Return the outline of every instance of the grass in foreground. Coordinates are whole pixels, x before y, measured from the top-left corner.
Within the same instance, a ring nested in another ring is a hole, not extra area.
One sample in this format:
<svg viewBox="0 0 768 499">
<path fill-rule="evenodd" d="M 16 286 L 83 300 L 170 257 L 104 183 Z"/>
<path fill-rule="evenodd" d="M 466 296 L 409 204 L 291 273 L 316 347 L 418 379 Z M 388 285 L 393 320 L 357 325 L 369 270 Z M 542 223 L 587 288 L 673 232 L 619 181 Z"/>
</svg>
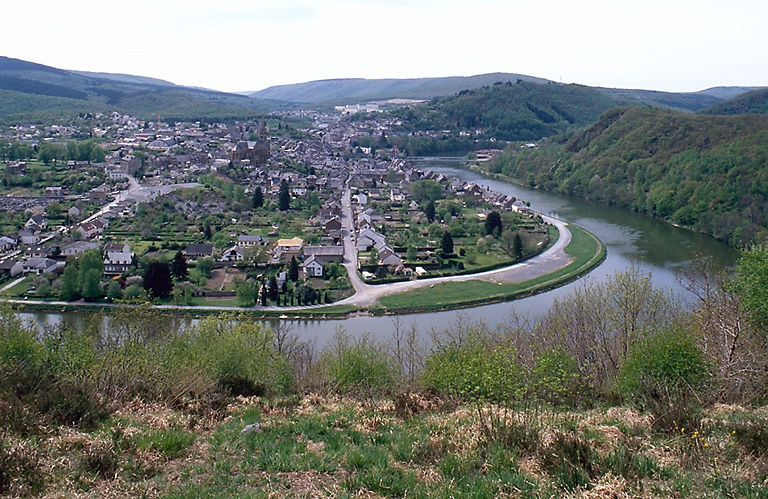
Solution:
<svg viewBox="0 0 768 499">
<path fill-rule="evenodd" d="M 378 303 L 388 311 L 428 311 L 466 304 L 473 304 L 498 300 L 511 299 L 519 295 L 537 292 L 555 287 L 589 271 L 604 258 L 605 250 L 604 246 L 595 236 L 575 225 L 568 225 L 572 235 L 571 241 L 565 250 L 574 260 L 568 265 L 552 273 L 520 283 L 495 283 L 478 280 L 445 283 L 380 298 Z"/>
<path fill-rule="evenodd" d="M 310 394 L 276 399 L 238 398 L 217 420 L 184 410 L 136 401 L 122 408 L 97 428 L 89 431 L 58 427 L 25 438 L 3 436 L 3 456 L 0 460 L 0 479 L 10 464 L 27 472 L 3 492 L 22 495 L 220 497 L 384 497 L 549 497 L 566 495 L 592 497 L 744 496 L 761 497 L 768 495 L 768 467 L 764 459 L 767 448 L 765 411 L 720 405 L 710 410 L 699 428 L 682 428 L 673 435 L 653 431 L 650 417 L 622 407 L 532 414 L 510 413 L 492 434 L 483 428 L 476 408 L 413 393 L 391 399 L 367 400 Z"/>
</svg>

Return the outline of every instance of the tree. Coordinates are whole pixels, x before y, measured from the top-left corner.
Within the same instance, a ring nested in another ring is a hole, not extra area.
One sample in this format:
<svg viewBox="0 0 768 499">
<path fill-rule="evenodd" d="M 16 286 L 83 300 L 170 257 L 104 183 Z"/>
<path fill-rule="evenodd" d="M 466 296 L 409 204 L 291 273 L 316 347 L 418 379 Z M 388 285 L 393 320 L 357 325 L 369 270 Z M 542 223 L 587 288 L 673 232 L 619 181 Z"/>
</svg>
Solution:
<svg viewBox="0 0 768 499">
<path fill-rule="evenodd" d="M 412 197 L 418 202 L 427 201 L 434 201 L 443 197 L 443 189 L 441 184 L 433 180 L 426 179 L 428 180 L 419 180 L 411 184 L 410 191 Z"/>
<path fill-rule="evenodd" d="M 61 278 L 60 298 L 65 301 L 71 301 L 77 299 L 80 295 L 80 285 L 79 274 L 76 263 L 72 262 L 67 264 Z"/>
<path fill-rule="evenodd" d="M 201 273 L 204 278 L 209 278 L 213 269 L 215 264 L 214 260 L 210 257 L 206 257 L 198 259 L 197 263 L 197 267 Z"/>
<path fill-rule="evenodd" d="M 409 245 L 407 249 L 406 256 L 407 261 L 412 262 L 416 260 L 417 256 L 417 251 L 415 247 L 413 245 Z"/>
<path fill-rule="evenodd" d="M 187 264 L 186 259 L 181 251 L 177 251 L 174 258 L 172 262 L 172 272 L 174 276 L 178 279 L 183 279 L 187 277 L 188 273 Z"/>
<path fill-rule="evenodd" d="M 370 253 L 369 257 L 368 262 L 371 265 L 378 265 L 379 261 L 379 256 L 378 252 L 375 247 L 372 247 Z"/>
<path fill-rule="evenodd" d="M 258 292 L 256 288 L 253 283 L 246 281 L 239 285 L 236 290 L 238 302 L 240 305 L 245 307 L 254 305 L 258 297 Z"/>
<path fill-rule="evenodd" d="M 267 285 L 267 289 L 269 297 L 272 301 L 276 301 L 279 296 L 279 289 L 278 285 L 277 280 L 273 275 L 269 280 Z"/>
<path fill-rule="evenodd" d="M 431 223 L 433 222 L 435 218 L 435 214 L 436 210 L 434 201 L 429 201 L 425 207 L 424 211 L 428 221 Z"/>
<path fill-rule="evenodd" d="M 259 208 L 263 206 L 263 193 L 261 187 L 257 187 L 253 195 L 252 202 L 253 207 L 254 209 Z"/>
<path fill-rule="evenodd" d="M 107 286 L 107 297 L 112 300 L 114 300 L 122 298 L 123 292 L 122 288 L 119 282 L 112 280 Z"/>
<path fill-rule="evenodd" d="M 501 235 L 503 227 L 501 217 L 499 213 L 495 211 L 491 211 L 488 215 L 486 219 L 485 226 L 485 233 L 489 235 Z"/>
<path fill-rule="evenodd" d="M 91 268 L 86 271 L 82 283 L 82 295 L 85 300 L 90 301 L 94 300 L 102 295 L 100 283 L 101 279 L 101 274 L 97 269 Z"/>
<path fill-rule="evenodd" d="M 516 260 L 521 260 L 523 256 L 523 246 L 521 237 L 519 233 L 520 232 L 516 232 L 514 237 L 513 246 L 513 254 Z"/>
<path fill-rule="evenodd" d="M 758 328 L 764 331 L 768 328 L 768 247 L 760 246 L 754 246 L 742 250 L 738 262 L 735 281 L 735 287 L 742 300 L 742 305 L 752 321 Z"/>
<path fill-rule="evenodd" d="M 293 255 L 289 264 L 288 275 L 288 279 L 294 282 L 298 281 L 299 275 L 299 265 L 297 259 Z"/>
<path fill-rule="evenodd" d="M 170 266 L 166 262 L 158 261 L 151 261 L 147 266 L 144 273 L 144 287 L 151 297 L 162 298 L 168 298 L 173 288 L 173 284 L 171 276 Z"/>
<path fill-rule="evenodd" d="M 287 182 L 284 178 L 280 183 L 279 194 L 279 207 L 280 211 L 287 211 L 290 207 L 290 194 L 289 187 Z"/>
<path fill-rule="evenodd" d="M 449 231 L 445 231 L 442 238 L 441 244 L 442 250 L 444 254 L 448 255 L 452 254 L 454 249 L 454 245 L 452 237 Z"/>
<path fill-rule="evenodd" d="M 79 265 L 79 281 L 81 288 L 81 295 L 87 300 L 92 300 L 101 295 L 100 282 L 103 271 L 103 260 L 99 251 L 95 250 L 86 251 L 80 258 Z"/>
</svg>

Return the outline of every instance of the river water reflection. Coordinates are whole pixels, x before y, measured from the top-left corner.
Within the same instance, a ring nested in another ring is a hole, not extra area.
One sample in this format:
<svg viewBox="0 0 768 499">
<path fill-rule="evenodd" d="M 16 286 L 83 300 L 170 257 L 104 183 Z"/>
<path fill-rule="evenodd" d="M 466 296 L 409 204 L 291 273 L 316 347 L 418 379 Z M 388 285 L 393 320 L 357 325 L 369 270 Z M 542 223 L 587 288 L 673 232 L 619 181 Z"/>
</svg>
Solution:
<svg viewBox="0 0 768 499">
<path fill-rule="evenodd" d="M 421 168 L 460 178 L 530 202 L 533 210 L 582 226 L 600 238 L 607 245 L 607 257 L 604 263 L 588 275 L 575 282 L 546 293 L 514 301 L 459 310 L 398 316 L 403 327 L 414 325 L 422 333 L 448 326 L 459 319 L 482 320 L 493 326 L 507 319 L 512 312 L 534 318 L 549 307 L 553 300 L 566 296 L 584 282 L 600 282 L 610 275 L 633 265 L 651 274 L 655 286 L 669 288 L 685 299 L 685 292 L 676 281 L 675 274 L 698 256 L 706 256 L 725 266 L 732 266 L 738 253 L 733 248 L 710 237 L 684 230 L 632 212 L 570 197 L 545 192 L 489 179 L 462 167 L 459 162 L 448 158 L 425 158 L 414 162 Z M 351 333 L 367 332 L 383 340 L 389 337 L 393 329 L 393 317 L 370 317 L 364 316 L 338 320 L 299 320 L 287 321 L 302 340 L 314 341 L 322 347 L 339 327 Z M 78 324 L 84 320 L 82 314 L 37 313 L 24 315 L 41 325 L 57 323 L 61 321 Z"/>
</svg>

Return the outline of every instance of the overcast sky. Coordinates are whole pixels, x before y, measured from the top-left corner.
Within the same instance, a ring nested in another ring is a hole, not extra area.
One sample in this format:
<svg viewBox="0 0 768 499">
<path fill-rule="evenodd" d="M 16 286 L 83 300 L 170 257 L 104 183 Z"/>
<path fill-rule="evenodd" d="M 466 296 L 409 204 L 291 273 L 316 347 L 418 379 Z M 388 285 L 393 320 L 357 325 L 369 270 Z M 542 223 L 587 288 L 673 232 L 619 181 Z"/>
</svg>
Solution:
<svg viewBox="0 0 768 499">
<path fill-rule="evenodd" d="M 763 0 L 701 1 L 653 0 L 508 0 L 144 0 L 116 1 L 6 0 L 0 9 L 4 21 L 0 30 L 0 54 L 66 69 L 127 73 L 166 79 L 175 83 L 231 91 L 258 90 L 272 85 L 340 77 L 393 78 L 462 75 L 496 72 L 520 73 L 559 81 L 601 86 L 679 91 L 694 91 L 718 85 L 768 85 L 768 2 Z"/>
</svg>

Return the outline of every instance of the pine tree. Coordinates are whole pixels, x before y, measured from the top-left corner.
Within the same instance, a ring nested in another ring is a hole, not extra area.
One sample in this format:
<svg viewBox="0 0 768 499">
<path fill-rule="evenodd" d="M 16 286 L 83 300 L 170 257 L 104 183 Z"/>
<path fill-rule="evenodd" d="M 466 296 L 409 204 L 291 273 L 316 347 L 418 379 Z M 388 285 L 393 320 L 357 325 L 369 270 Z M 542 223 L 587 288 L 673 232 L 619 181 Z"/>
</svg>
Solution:
<svg viewBox="0 0 768 499">
<path fill-rule="evenodd" d="M 445 231 L 442 238 L 441 244 L 442 250 L 444 254 L 448 255 L 452 254 L 454 249 L 454 245 L 452 237 L 449 231 Z"/>
<path fill-rule="evenodd" d="M 280 211 L 287 211 L 290 207 L 290 194 L 288 185 L 287 180 L 283 179 L 280 184 L 279 195 L 279 207 Z"/>
<path fill-rule="evenodd" d="M 257 187 L 254 193 L 252 201 L 253 203 L 253 207 L 254 209 L 259 208 L 263 206 L 263 193 L 261 187 Z"/>
<path fill-rule="evenodd" d="M 148 264 L 144 274 L 144 287 L 152 297 L 163 298 L 168 298 L 173 288 L 173 284 L 171 276 L 170 266 L 166 262 L 158 261 L 153 261 Z"/>
<path fill-rule="evenodd" d="M 299 267 L 297 259 L 293 255 L 289 265 L 288 273 L 288 277 L 292 282 L 296 282 L 299 277 Z"/>
<path fill-rule="evenodd" d="M 178 279 L 183 279 L 187 277 L 188 273 L 187 264 L 186 259 L 181 251 L 177 251 L 172 262 L 172 272 L 174 276 Z"/>
<path fill-rule="evenodd" d="M 513 253 L 516 259 L 518 260 L 522 259 L 523 255 L 523 247 L 522 240 L 519 233 L 516 233 L 514 238 L 513 247 Z"/>
</svg>

